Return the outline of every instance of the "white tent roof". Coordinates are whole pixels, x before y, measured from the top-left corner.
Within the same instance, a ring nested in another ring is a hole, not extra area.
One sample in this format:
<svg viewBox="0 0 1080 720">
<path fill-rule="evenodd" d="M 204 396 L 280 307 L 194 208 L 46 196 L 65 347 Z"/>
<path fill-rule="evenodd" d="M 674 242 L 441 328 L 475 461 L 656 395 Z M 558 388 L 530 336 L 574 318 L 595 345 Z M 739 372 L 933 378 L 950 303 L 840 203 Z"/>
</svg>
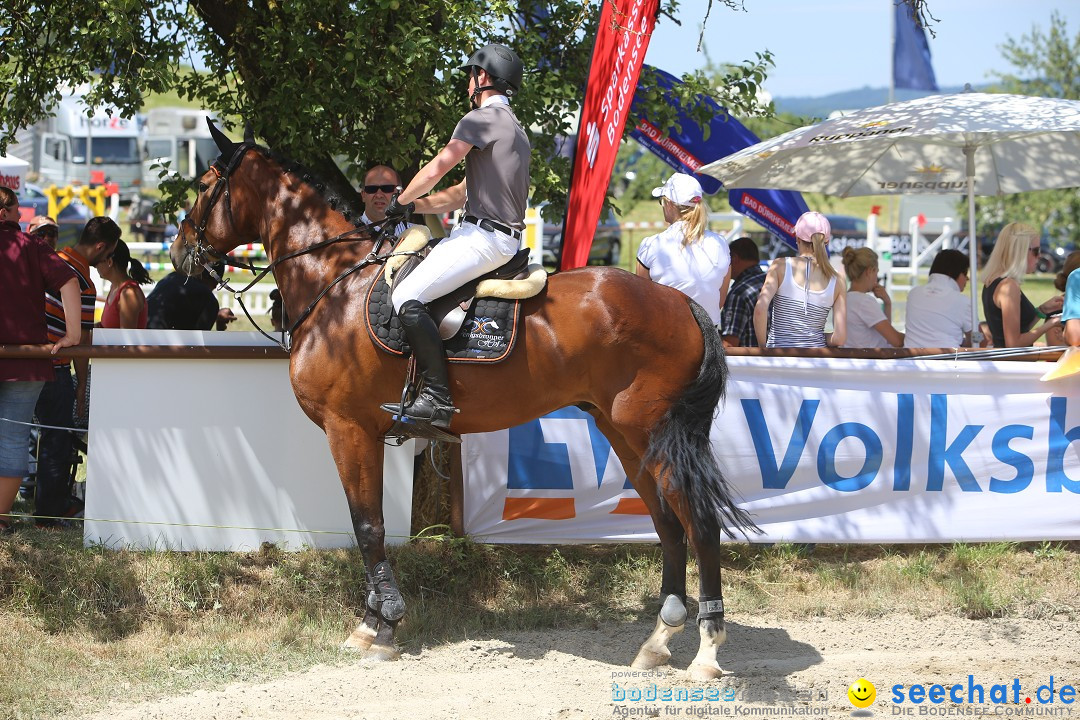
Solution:
<svg viewBox="0 0 1080 720">
<path fill-rule="evenodd" d="M 19 158 L 11 156 L 0 156 L 0 186 L 7 187 L 18 192 L 22 190 L 27 172 L 29 168 L 29 163 Z"/>
</svg>

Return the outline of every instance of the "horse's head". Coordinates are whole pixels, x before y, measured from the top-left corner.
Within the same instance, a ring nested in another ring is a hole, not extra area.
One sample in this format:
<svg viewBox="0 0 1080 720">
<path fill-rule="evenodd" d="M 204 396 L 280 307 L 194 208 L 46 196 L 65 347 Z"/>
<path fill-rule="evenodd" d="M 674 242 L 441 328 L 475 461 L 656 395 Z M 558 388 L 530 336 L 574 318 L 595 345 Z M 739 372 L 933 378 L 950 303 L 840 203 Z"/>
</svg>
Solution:
<svg viewBox="0 0 1080 720">
<path fill-rule="evenodd" d="M 255 146 L 253 134 L 246 132 L 243 143 L 234 143 L 207 118 L 210 131 L 221 153 L 198 182 L 198 197 L 180 226 L 178 235 L 169 252 L 175 269 L 192 276 L 201 274 L 206 264 L 222 259 L 226 253 L 241 244 L 257 242 L 258 232 L 248 213 L 233 210 L 234 203 L 243 208 L 249 208 L 255 192 L 251 173 L 237 173 L 239 167 Z"/>
</svg>

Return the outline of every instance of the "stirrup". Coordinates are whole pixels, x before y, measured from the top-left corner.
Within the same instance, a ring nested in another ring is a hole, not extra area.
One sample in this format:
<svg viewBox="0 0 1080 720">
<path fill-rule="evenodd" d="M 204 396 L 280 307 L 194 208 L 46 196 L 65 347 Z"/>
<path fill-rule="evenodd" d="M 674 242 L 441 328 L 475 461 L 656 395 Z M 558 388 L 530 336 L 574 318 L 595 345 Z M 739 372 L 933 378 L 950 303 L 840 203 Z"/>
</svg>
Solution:
<svg viewBox="0 0 1080 720">
<path fill-rule="evenodd" d="M 405 413 L 400 410 L 402 403 L 388 403 L 380 405 L 381 409 L 391 413 L 395 423 L 386 435 L 390 437 L 427 439 L 432 441 L 458 444 L 461 442 L 460 438 L 441 429 L 439 425 L 426 418 L 414 418 Z M 443 408 L 457 413 L 457 408 Z M 449 423 L 449 415 L 446 422 L 445 428 Z"/>
<path fill-rule="evenodd" d="M 461 411 L 452 405 L 443 405 L 429 397 L 419 396 L 413 402 L 406 404 L 402 410 L 402 403 L 387 403 L 380 406 L 384 410 L 392 414 L 400 422 L 428 423 L 441 428 L 448 428 L 453 415 Z M 412 412 L 418 404 L 428 405 L 420 409 L 425 410 L 430 409 L 430 413 L 416 414 Z"/>
</svg>

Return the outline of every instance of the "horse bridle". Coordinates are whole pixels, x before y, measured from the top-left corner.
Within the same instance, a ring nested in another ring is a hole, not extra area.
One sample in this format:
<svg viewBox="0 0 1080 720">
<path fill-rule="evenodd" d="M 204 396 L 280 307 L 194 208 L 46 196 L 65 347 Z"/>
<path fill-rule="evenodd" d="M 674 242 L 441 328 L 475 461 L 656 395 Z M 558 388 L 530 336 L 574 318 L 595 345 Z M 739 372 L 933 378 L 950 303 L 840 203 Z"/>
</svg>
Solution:
<svg viewBox="0 0 1080 720">
<path fill-rule="evenodd" d="M 337 284 L 357 271 L 373 264 L 381 264 L 394 255 L 419 255 L 413 251 L 398 253 L 392 252 L 379 256 L 379 250 L 397 224 L 389 217 L 384 219 L 381 226 L 366 223 L 338 235 L 273 259 L 266 267 L 261 268 L 245 261 L 233 258 L 212 246 L 206 238 L 206 231 L 213 209 L 220 197 L 224 196 L 228 220 L 234 231 L 236 226 L 232 211 L 229 184 L 231 174 L 239 165 L 249 149 L 256 146 L 246 141 L 236 147 L 227 165 L 223 166 L 218 157 L 209 168 L 219 177 L 212 190 L 200 222 L 188 219 L 195 232 L 195 248 L 190 252 L 195 263 L 201 265 L 206 273 L 218 283 L 217 288 L 231 292 L 246 316 L 256 330 L 288 352 L 292 341 L 282 341 L 265 332 L 252 317 L 243 302 L 242 295 L 258 283 L 280 263 L 340 242 L 361 240 L 354 236 L 363 229 L 374 241 L 373 248 L 362 261 L 342 272 L 322 290 L 282 335 L 289 339 L 295 329 L 310 315 L 319 301 Z M 255 278 L 240 290 L 232 289 L 224 275 L 215 271 L 214 264 L 223 260 L 227 265 L 248 270 L 255 274 Z M 181 222 L 179 230 L 185 246 L 189 245 Z"/>
<path fill-rule="evenodd" d="M 194 230 L 196 243 L 192 253 L 194 262 L 215 276 L 212 270 L 212 260 L 227 259 L 227 254 L 219 251 L 210 244 L 206 237 L 206 228 L 209 223 L 211 214 L 219 198 L 224 196 L 229 223 L 235 230 L 235 222 L 231 208 L 231 196 L 229 188 L 230 175 L 239 165 L 246 153 L 253 145 L 249 143 L 244 143 L 236 147 L 227 166 L 221 166 L 220 157 L 211 164 L 210 168 L 216 175 L 218 179 L 213 188 L 200 222 L 188 219 Z M 178 229 L 185 246 L 188 245 L 183 222 Z"/>
</svg>

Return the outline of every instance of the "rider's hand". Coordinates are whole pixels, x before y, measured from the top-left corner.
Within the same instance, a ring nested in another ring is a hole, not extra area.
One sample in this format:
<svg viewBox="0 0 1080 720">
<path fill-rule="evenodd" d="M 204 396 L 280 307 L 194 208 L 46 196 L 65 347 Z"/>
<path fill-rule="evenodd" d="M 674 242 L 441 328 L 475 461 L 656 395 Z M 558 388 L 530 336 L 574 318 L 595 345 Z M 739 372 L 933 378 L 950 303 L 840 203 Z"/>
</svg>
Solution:
<svg viewBox="0 0 1080 720">
<path fill-rule="evenodd" d="M 386 210 L 385 214 L 389 217 L 406 217 L 412 214 L 415 209 L 415 204 L 411 202 L 404 205 L 400 204 L 398 200 L 399 192 L 395 192 Z"/>
</svg>

